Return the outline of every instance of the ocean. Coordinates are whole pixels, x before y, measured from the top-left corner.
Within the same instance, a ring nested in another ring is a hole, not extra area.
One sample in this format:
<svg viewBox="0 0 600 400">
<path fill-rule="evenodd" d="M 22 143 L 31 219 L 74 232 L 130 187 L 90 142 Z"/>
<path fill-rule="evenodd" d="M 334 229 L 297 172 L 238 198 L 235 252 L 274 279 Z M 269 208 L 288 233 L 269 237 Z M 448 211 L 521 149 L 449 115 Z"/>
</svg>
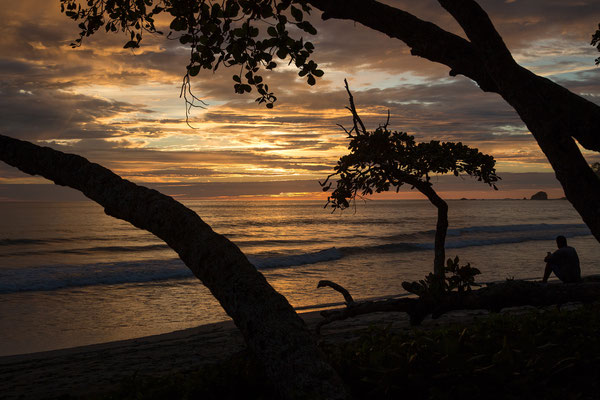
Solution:
<svg viewBox="0 0 600 400">
<path fill-rule="evenodd" d="M 105 215 L 101 207 L 91 202 L 41 202 L 19 203 L 4 202 L 0 207 L 0 355 L 21 354 L 111 341 L 164 333 L 228 319 L 214 298 L 165 244 L 155 237 L 128 224 Z M 191 201 L 185 202 L 219 233 L 236 243 L 275 288 L 287 297 L 291 304 L 299 310 L 315 309 L 321 305 L 341 302 L 339 294 L 327 288 L 316 289 L 319 279 L 330 279 L 346 287 L 356 299 L 402 294 L 401 281 L 421 279 L 432 270 L 436 209 L 427 201 L 358 201 L 355 208 L 333 213 L 321 201 Z M 522 200 L 450 200 L 449 205 L 450 224 L 447 241 L 447 257 L 459 256 L 462 264 L 468 262 L 483 272 L 476 280 L 486 282 L 515 278 L 524 279 L 541 279 L 546 252 L 555 250 L 554 238 L 562 233 L 579 252 L 583 275 L 600 274 L 600 246 L 568 202 L 563 200 L 534 201 Z"/>
</svg>

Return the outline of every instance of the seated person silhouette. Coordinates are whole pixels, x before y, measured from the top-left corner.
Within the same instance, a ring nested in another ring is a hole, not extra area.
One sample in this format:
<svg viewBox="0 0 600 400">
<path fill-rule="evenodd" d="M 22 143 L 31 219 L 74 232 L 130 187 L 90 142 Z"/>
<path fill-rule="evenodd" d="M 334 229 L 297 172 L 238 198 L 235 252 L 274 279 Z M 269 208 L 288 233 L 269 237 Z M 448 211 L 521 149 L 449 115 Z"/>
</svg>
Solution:
<svg viewBox="0 0 600 400">
<path fill-rule="evenodd" d="M 578 282 L 581 280 L 581 276 L 579 259 L 576 250 L 572 247 L 567 245 L 567 239 L 563 236 L 558 236 L 556 239 L 558 249 L 553 253 L 548 252 L 548 253 L 544 260 L 547 263 L 544 272 L 543 283 L 546 283 L 552 271 L 563 283 Z"/>
</svg>

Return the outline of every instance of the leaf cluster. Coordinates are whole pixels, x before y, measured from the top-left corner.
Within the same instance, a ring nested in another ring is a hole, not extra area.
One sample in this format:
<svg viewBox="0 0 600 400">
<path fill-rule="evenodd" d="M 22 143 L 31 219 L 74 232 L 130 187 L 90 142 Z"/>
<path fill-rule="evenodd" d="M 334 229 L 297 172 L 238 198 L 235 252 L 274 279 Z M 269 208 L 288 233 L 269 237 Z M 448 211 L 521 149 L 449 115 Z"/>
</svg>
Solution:
<svg viewBox="0 0 600 400">
<path fill-rule="evenodd" d="M 425 279 L 413 282 L 402 281 L 402 287 L 409 292 L 417 295 L 422 298 L 437 298 L 448 292 L 455 290 L 460 293 L 472 291 L 472 286 L 478 285 L 475 282 L 475 276 L 481 273 L 479 269 L 471 267 L 470 262 L 463 266 L 460 265 L 458 255 L 453 259 L 448 257 L 444 270 L 444 280 L 442 283 L 440 277 L 431 273 L 426 276 Z"/>
<path fill-rule="evenodd" d="M 240 66 L 240 73 L 233 75 L 235 93 L 248 93 L 255 89 L 260 96 L 255 100 L 271 109 L 276 98 L 260 74 L 260 70 L 272 70 L 277 67 L 277 58 L 282 60 L 288 58 L 299 70 L 299 76 L 306 77 L 308 85 L 314 85 L 317 78 L 323 76 L 323 72 L 311 58 L 314 48 L 312 43 L 303 39 L 302 34 L 316 35 L 317 31 L 306 18 L 310 13 L 311 9 L 306 0 L 91 0 L 61 0 L 61 11 L 70 18 L 79 22 L 80 36 L 72 44 L 73 48 L 81 45 L 83 38 L 92 35 L 104 27 L 107 32 L 125 31 L 130 37 L 123 48 L 139 48 L 144 32 L 160 34 L 155 25 L 156 18 L 162 14 L 168 14 L 171 21 L 169 37 L 178 40 L 181 44 L 190 48 L 190 60 L 187 66 L 186 78 L 196 75 L 203 69 L 216 71 L 221 64 L 227 67 Z"/>
<path fill-rule="evenodd" d="M 469 262 L 462 267 L 459 263 L 459 258 L 457 255 L 454 259 L 448 258 L 445 269 L 447 282 L 448 282 L 448 290 L 451 291 L 455 289 L 460 293 L 464 292 L 468 292 L 472 290 L 471 286 L 475 285 L 475 276 L 481 274 L 480 270 L 471 266 Z"/>
<path fill-rule="evenodd" d="M 599 30 L 598 28 L 595 33 L 592 36 L 591 45 L 594 46 L 600 51 L 600 23 L 598 26 Z M 600 65 L 600 57 L 595 59 L 595 63 L 596 65 Z"/>
<path fill-rule="evenodd" d="M 494 158 L 459 142 L 457 143 L 435 141 L 417 143 L 414 137 L 404 132 L 390 131 L 387 123 L 372 131 L 367 131 L 355 110 L 351 101 L 351 108 L 354 118 L 354 127 L 349 131 L 344 129 L 350 139 L 348 147 L 350 153 L 341 157 L 334 168 L 334 172 L 321 185 L 326 192 L 332 185 L 330 179 L 337 178 L 336 186 L 328 199 L 326 206 L 343 209 L 349 207 L 349 200 L 353 200 L 358 196 L 364 196 L 387 191 L 394 187 L 398 192 L 405 183 L 413 187 L 431 186 L 431 175 L 453 173 L 456 177 L 464 173 L 497 189 L 495 184 L 500 178 L 496 175 Z"/>
</svg>

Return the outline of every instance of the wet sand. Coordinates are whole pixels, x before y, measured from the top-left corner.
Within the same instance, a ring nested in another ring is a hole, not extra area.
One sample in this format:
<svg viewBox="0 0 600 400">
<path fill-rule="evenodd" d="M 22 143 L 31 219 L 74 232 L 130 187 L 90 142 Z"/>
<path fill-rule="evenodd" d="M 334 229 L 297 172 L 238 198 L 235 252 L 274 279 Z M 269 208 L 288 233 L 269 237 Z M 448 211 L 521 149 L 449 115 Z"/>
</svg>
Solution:
<svg viewBox="0 0 600 400">
<path fill-rule="evenodd" d="M 44 352 L 0 357 L 0 399 L 33 399 L 56 398 L 66 394 L 81 395 L 104 392 L 137 374 L 142 375 L 161 375 L 195 370 L 200 366 L 221 361 L 245 349 L 241 334 L 231 320 L 158 335 Z M 484 310 L 461 310 L 447 313 L 434 320 L 429 316 L 416 328 L 410 326 L 408 315 L 402 312 L 382 312 L 363 315 L 341 321 L 337 321 L 322 327 L 318 340 L 322 342 L 338 342 L 356 339 L 363 332 L 373 326 L 390 327 L 392 331 L 402 331 L 414 329 L 426 329 L 451 323 L 467 324 L 478 318 L 485 318 L 490 314 Z M 323 319 L 319 311 L 299 313 L 311 330 Z M 522 313 L 540 309 L 532 306 L 505 308 L 500 313 Z M 562 304 L 561 309 L 578 308 L 580 303 Z M 557 306 L 548 306 L 541 309 L 550 309 Z"/>
<path fill-rule="evenodd" d="M 151 375 L 190 371 L 199 366 L 220 361 L 244 349 L 242 336 L 231 320 L 170 333 L 134 339 L 30 354 L 0 357 L 0 398 L 13 399 L 30 399 L 55 398 L 65 394 L 78 395 L 106 390 L 134 374 Z M 340 341 L 355 339 L 363 330 L 375 325 L 385 326 L 391 325 L 394 330 L 410 329 L 407 313 L 375 313 L 333 323 L 323 327 L 319 341 Z M 450 322 L 465 321 L 488 314 L 484 311 L 451 312 L 436 320 L 427 319 L 422 326 L 427 327 Z M 322 319 L 318 311 L 300 314 L 311 329 Z"/>
</svg>

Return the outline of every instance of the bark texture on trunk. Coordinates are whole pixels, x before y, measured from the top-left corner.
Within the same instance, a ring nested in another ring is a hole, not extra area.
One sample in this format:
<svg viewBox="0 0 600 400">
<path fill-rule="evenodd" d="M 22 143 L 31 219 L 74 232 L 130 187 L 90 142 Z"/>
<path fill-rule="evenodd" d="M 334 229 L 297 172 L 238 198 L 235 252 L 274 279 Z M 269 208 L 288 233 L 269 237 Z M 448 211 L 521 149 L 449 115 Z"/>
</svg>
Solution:
<svg viewBox="0 0 600 400">
<path fill-rule="evenodd" d="M 444 270 L 446 261 L 445 250 L 445 241 L 449 222 L 448 221 L 448 205 L 433 189 L 430 184 L 426 183 L 420 185 L 416 188 L 422 192 L 437 209 L 437 218 L 434 247 L 434 274 L 438 276 L 440 282 L 444 282 L 445 274 Z"/>
<path fill-rule="evenodd" d="M 573 205 L 599 242 L 600 240 L 600 179 L 594 174 L 578 148 L 575 139 L 586 149 L 600 151 L 600 107 L 545 78 L 536 75 L 517 64 L 484 10 L 473 0 L 437 0 L 452 15 L 464 30 L 469 40 L 464 39 L 400 9 L 372 0 L 308 0 L 311 5 L 323 12 L 322 17 L 351 20 L 404 42 L 410 47 L 412 54 L 449 66 L 451 76 L 461 74 L 475 81 L 483 91 L 498 93 L 514 108 L 533 135 L 552 166 L 567 198 Z"/>
<path fill-rule="evenodd" d="M 170 197 L 123 179 L 109 170 L 82 157 L 64 153 L 48 148 L 0 135 L 0 159 L 5 162 L 31 175 L 40 175 L 60 185 L 72 187 L 104 207 L 106 214 L 129 222 L 135 226 L 153 233 L 167 243 L 202 282 L 206 285 L 241 331 L 248 346 L 263 364 L 272 384 L 282 398 L 297 399 L 306 398 L 341 399 L 348 397 L 341 381 L 333 369 L 325 362 L 309 330 L 284 297 L 275 291 L 248 260 L 238 247 L 223 236 L 216 233 L 195 213 Z"/>
<path fill-rule="evenodd" d="M 427 197 L 430 202 L 437 208 L 437 218 L 434 245 L 434 274 L 439 278 L 441 283 L 445 283 L 445 264 L 446 260 L 445 251 L 445 241 L 447 234 L 448 224 L 448 204 L 438 195 L 429 182 L 425 182 L 410 176 L 406 176 L 399 180 L 414 187 Z"/>
</svg>

